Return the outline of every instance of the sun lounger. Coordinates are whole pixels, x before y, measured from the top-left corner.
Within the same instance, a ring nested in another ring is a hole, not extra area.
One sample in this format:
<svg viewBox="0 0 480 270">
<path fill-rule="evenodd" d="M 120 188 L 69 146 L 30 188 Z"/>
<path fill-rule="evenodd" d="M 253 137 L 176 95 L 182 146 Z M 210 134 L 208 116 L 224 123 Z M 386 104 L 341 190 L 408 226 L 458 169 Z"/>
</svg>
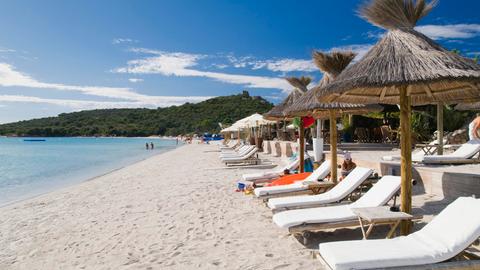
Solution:
<svg viewBox="0 0 480 270">
<path fill-rule="evenodd" d="M 231 157 L 222 158 L 221 161 L 225 163 L 227 166 L 232 165 L 245 165 L 258 164 L 259 162 L 258 156 L 257 158 L 256 155 L 259 150 L 255 147 L 254 146 L 251 150 L 244 155 L 243 156 Z"/>
<path fill-rule="evenodd" d="M 479 154 L 480 150 L 480 140 L 470 140 L 459 148 L 454 152 L 450 154 L 442 155 L 428 156 L 424 156 L 422 162 L 426 164 L 464 164 L 480 162 L 480 156 L 475 159 L 473 157 L 478 154 Z"/>
<path fill-rule="evenodd" d="M 247 182 L 255 183 L 255 184 L 267 182 L 270 180 L 275 179 L 283 175 L 285 170 L 292 171 L 299 167 L 299 159 L 295 159 L 295 160 L 291 162 L 282 168 L 278 170 L 274 171 L 263 172 L 247 174 L 243 174 L 242 177 L 242 181 Z"/>
<path fill-rule="evenodd" d="M 443 262 L 461 253 L 480 237 L 480 199 L 465 197 L 460 197 L 448 206 L 426 226 L 413 234 L 392 239 L 346 241 L 325 243 L 320 244 L 319 249 L 321 259 L 326 266 L 336 270 L 359 269 L 382 269 L 394 267 L 403 267 L 400 269 L 411 269 L 415 266 L 423 266 L 417 269 L 432 269 L 436 266 L 441 266 Z M 480 263 L 468 268 L 461 269 L 479 269 Z M 452 265 L 451 269 L 460 269 L 454 267 L 454 263 L 443 263 Z"/>
<path fill-rule="evenodd" d="M 305 191 L 309 190 L 308 186 L 313 183 L 317 183 L 319 179 L 323 179 L 329 174 L 330 170 L 330 161 L 324 161 L 313 173 L 303 180 L 298 181 L 292 184 L 286 185 L 275 186 L 267 187 L 262 187 L 254 189 L 254 193 L 256 197 L 261 198 L 265 198 L 273 196 L 283 195 L 288 194 L 294 192 Z"/>
<path fill-rule="evenodd" d="M 399 176 L 383 176 L 372 188 L 356 201 L 350 204 L 339 205 L 304 209 L 290 210 L 278 213 L 273 215 L 273 220 L 276 225 L 282 228 L 288 229 L 293 234 L 302 234 L 306 232 L 323 230 L 333 228 L 340 228 L 352 226 L 360 226 L 357 217 L 351 209 L 361 207 L 375 207 L 385 205 L 399 190 L 401 180 Z M 307 237 L 305 233 L 303 237 Z"/>
<path fill-rule="evenodd" d="M 238 141 L 231 141 L 233 140 L 229 141 L 227 144 L 223 145 L 220 145 L 220 149 L 222 150 L 223 149 L 233 149 L 238 143 Z"/>
<path fill-rule="evenodd" d="M 426 151 L 422 148 L 417 148 L 416 150 L 412 152 L 412 161 L 415 162 L 421 162 L 426 155 L 432 151 Z M 400 161 L 401 157 L 401 156 L 397 155 L 399 156 L 384 156 L 383 155 L 382 160 L 387 161 Z M 431 147 L 438 145 L 438 139 L 436 139 L 431 142 L 426 145 L 426 146 Z M 445 149 L 447 146 L 447 138 L 445 137 L 443 141 L 444 147 Z"/>
<path fill-rule="evenodd" d="M 244 146 L 238 151 L 233 152 L 225 153 L 220 154 L 220 158 L 237 157 L 242 156 L 246 154 L 251 151 L 251 150 L 255 148 L 255 146 L 247 145 L 249 146 Z"/>
<path fill-rule="evenodd" d="M 370 176 L 374 172 L 370 169 L 361 167 L 356 167 L 345 179 L 328 191 L 318 195 L 286 197 L 280 198 L 273 198 L 268 201 L 268 207 L 274 210 L 281 210 L 319 206 L 327 204 L 341 201 L 346 198 Z"/>
</svg>

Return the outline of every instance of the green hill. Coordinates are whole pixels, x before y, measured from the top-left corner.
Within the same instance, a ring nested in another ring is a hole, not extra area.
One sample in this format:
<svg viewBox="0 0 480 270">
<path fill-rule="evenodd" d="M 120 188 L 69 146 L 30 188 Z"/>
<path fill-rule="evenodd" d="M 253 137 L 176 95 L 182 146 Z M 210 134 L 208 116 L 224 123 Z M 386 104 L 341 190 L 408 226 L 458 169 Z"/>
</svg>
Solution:
<svg viewBox="0 0 480 270">
<path fill-rule="evenodd" d="M 218 97 L 194 104 L 187 103 L 183 105 L 154 109 L 102 109 L 60 114 L 56 117 L 43 118 L 0 125 L 0 135 L 27 136 L 127 136 L 174 135 L 193 133 L 216 132 L 220 129 L 218 123 L 230 124 L 237 120 L 256 112 L 263 113 L 271 109 L 273 105 L 261 97 L 249 95 L 245 90 L 242 94 Z"/>
</svg>

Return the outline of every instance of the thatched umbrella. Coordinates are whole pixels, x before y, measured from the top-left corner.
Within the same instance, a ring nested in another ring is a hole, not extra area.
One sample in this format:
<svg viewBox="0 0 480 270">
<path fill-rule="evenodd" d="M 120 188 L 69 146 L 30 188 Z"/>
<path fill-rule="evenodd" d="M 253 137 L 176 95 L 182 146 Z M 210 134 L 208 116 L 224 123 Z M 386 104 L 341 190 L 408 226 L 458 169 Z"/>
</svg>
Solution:
<svg viewBox="0 0 480 270">
<path fill-rule="evenodd" d="M 305 87 L 302 85 L 307 85 L 311 82 L 311 78 L 301 76 L 303 77 L 297 78 L 291 77 L 286 79 L 294 88 L 286 98 L 282 102 L 271 109 L 271 110 L 264 114 L 264 117 L 269 120 L 283 120 L 287 118 L 285 115 L 285 109 L 289 107 L 307 91 L 306 86 Z"/>
<path fill-rule="evenodd" d="M 293 104 L 286 109 L 286 115 L 290 117 L 301 116 L 311 116 L 318 119 L 329 118 L 330 126 L 330 141 L 331 163 L 331 179 L 335 184 L 337 181 L 337 136 L 336 118 L 343 113 L 349 113 L 354 114 L 363 113 L 371 111 L 382 111 L 381 105 L 371 105 L 333 102 L 326 103 L 320 102 L 318 98 L 321 93 L 321 88 L 337 77 L 348 65 L 354 59 L 355 54 L 351 52 L 340 52 L 324 53 L 319 51 L 315 51 L 312 56 L 315 64 L 324 74 L 324 75 L 318 86 L 314 87 L 302 96 Z"/>
<path fill-rule="evenodd" d="M 333 100 L 341 102 L 366 103 L 379 103 L 400 104 L 401 146 L 401 175 L 402 179 L 401 194 L 402 211 L 411 213 L 411 182 L 412 174 L 411 151 L 411 134 L 410 117 L 412 105 L 454 101 L 463 99 L 474 100 L 480 100 L 480 66 L 473 61 L 462 57 L 445 49 L 424 35 L 414 30 L 417 21 L 429 13 L 434 6 L 436 2 L 427 3 L 423 0 L 373 0 L 360 8 L 360 15 L 373 24 L 388 30 L 381 40 L 359 61 L 345 69 L 334 81 L 323 88 L 324 93 L 332 96 L 326 100 Z M 403 222 L 401 228 L 404 235 L 410 231 L 411 222 Z"/>
<path fill-rule="evenodd" d="M 307 92 L 307 85 L 311 83 L 311 78 L 303 76 L 299 78 L 291 77 L 285 78 L 294 88 L 284 101 L 283 101 L 278 105 L 273 108 L 263 116 L 267 119 L 272 120 L 280 120 L 289 119 L 286 113 L 286 109 L 298 100 L 303 94 Z M 304 128 L 302 122 L 299 127 L 299 139 L 300 143 L 299 148 L 300 173 L 304 173 Z"/>
<path fill-rule="evenodd" d="M 456 105 L 455 108 L 457 110 L 463 111 L 472 110 L 480 110 L 480 102 L 476 102 L 474 103 L 461 103 Z"/>
</svg>

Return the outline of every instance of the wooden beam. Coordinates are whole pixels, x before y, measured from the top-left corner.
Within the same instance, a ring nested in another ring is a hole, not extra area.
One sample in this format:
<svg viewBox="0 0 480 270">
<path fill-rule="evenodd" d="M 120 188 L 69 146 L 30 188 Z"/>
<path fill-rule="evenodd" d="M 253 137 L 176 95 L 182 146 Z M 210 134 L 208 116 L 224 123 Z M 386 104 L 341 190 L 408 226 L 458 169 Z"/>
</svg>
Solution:
<svg viewBox="0 0 480 270">
<path fill-rule="evenodd" d="M 380 96 L 380 100 L 381 102 L 384 98 L 386 94 L 386 92 L 388 87 L 386 85 L 382 90 Z"/>
<path fill-rule="evenodd" d="M 329 110 L 330 118 L 330 142 L 331 164 L 331 181 L 336 184 L 337 182 L 337 135 L 336 118 L 336 114 L 334 110 Z"/>
<path fill-rule="evenodd" d="M 435 98 L 431 89 L 430 85 L 427 84 L 425 88 L 425 91 L 429 97 L 435 99 Z"/>
<path fill-rule="evenodd" d="M 400 145 L 401 147 L 401 211 L 410 214 L 412 207 L 412 161 L 411 152 L 412 148 L 411 139 L 411 125 L 410 121 L 411 117 L 411 98 L 407 94 L 407 87 L 403 86 L 399 88 L 400 94 L 400 115 L 401 137 Z M 408 235 L 411 230 L 411 221 L 403 221 L 401 227 L 401 235 Z"/>
</svg>

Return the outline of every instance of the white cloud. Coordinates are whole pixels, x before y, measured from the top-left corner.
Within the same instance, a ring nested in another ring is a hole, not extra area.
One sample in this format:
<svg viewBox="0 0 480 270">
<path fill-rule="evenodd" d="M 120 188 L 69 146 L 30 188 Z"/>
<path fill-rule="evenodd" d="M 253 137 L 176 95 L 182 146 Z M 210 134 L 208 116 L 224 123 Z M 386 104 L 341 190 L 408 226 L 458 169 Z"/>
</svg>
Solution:
<svg viewBox="0 0 480 270">
<path fill-rule="evenodd" d="M 357 54 L 354 60 L 355 61 L 357 61 L 365 56 L 366 53 L 371 49 L 373 45 L 371 44 L 351 44 L 353 45 L 348 45 L 337 47 L 332 48 L 329 50 L 330 52 L 335 51 L 351 51 Z"/>
<path fill-rule="evenodd" d="M 47 104 L 61 106 L 70 108 L 74 110 L 108 109 L 115 108 L 147 108 L 166 107 L 176 105 L 181 105 L 187 102 L 193 103 L 198 102 L 198 99 L 194 97 L 166 97 L 163 101 L 159 102 L 155 105 L 149 102 L 146 103 L 142 102 L 126 102 L 118 101 L 120 102 L 102 101 L 79 100 L 65 99 L 56 99 L 35 97 L 31 96 L 13 95 L 0 95 L 0 102 L 25 103 Z"/>
<path fill-rule="evenodd" d="M 261 76 L 244 75 L 223 73 L 218 72 L 204 71 L 196 69 L 199 60 L 208 56 L 197 54 L 192 54 L 177 52 L 172 53 L 140 48 L 136 48 L 131 51 L 155 55 L 149 57 L 128 61 L 127 66 L 112 70 L 117 73 L 138 74 L 161 74 L 167 76 L 192 77 L 204 77 L 227 83 L 244 85 L 245 87 L 256 88 L 276 88 L 286 90 L 291 89 L 285 80 L 281 78 Z"/>
<path fill-rule="evenodd" d="M 271 60 L 263 61 L 259 61 L 255 62 L 253 69 L 267 68 L 267 69 L 272 71 L 287 72 L 297 71 L 310 72 L 316 71 L 319 69 L 314 65 L 312 60 L 294 59 L 290 59 L 286 58 L 286 59 Z"/>
<path fill-rule="evenodd" d="M 424 25 L 415 27 L 416 30 L 424 34 L 433 39 L 465 39 L 472 38 L 476 37 L 480 35 L 480 24 L 451 24 L 449 25 Z"/>
<path fill-rule="evenodd" d="M 142 82 L 145 80 L 138 78 L 129 78 L 128 80 L 133 83 Z"/>
<path fill-rule="evenodd" d="M 129 43 L 138 43 L 138 40 L 136 40 L 128 38 L 116 38 L 112 40 L 112 44 L 116 44 Z"/>
<path fill-rule="evenodd" d="M 261 69 L 267 69 L 271 71 L 278 72 L 290 72 L 295 71 L 312 72 L 317 70 L 316 66 L 313 64 L 312 60 L 302 59 L 294 59 L 286 58 L 282 59 L 256 60 L 253 56 L 237 57 L 228 54 L 227 58 L 230 63 L 232 63 L 235 68 L 244 68 L 248 67 L 254 70 Z"/>
<path fill-rule="evenodd" d="M 153 96 L 140 94 L 135 92 L 129 88 L 121 88 L 97 86 L 81 86 L 53 83 L 47 83 L 39 81 L 29 76 L 14 69 L 11 65 L 4 63 L 0 63 L 0 86 L 9 87 L 25 87 L 32 88 L 49 89 L 63 91 L 74 91 L 89 95 L 126 100 L 143 104 L 148 104 L 151 106 L 157 106 L 161 107 L 171 105 L 175 105 L 187 102 L 199 102 L 212 97 L 202 96 L 189 96 L 185 97 L 167 96 Z"/>
<path fill-rule="evenodd" d="M 17 51 L 12 49 L 1 47 L 0 48 L 0 53 L 12 53 Z"/>
</svg>

